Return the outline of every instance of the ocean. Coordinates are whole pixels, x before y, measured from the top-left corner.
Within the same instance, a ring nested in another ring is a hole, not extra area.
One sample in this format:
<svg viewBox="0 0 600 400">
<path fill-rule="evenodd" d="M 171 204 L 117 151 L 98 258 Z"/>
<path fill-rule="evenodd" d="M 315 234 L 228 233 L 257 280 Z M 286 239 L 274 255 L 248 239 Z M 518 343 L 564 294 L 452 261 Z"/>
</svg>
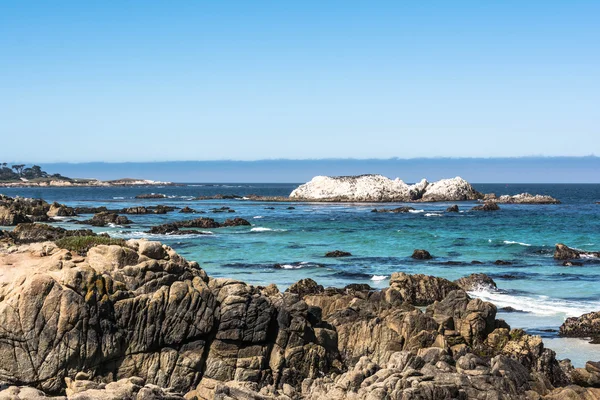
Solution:
<svg viewBox="0 0 600 400">
<path fill-rule="evenodd" d="M 106 232 L 115 237 L 159 240 L 169 245 L 188 259 L 198 261 L 210 276 L 238 279 L 257 285 L 277 284 L 281 291 L 299 279 L 310 277 L 322 285 L 339 287 L 352 283 L 366 283 L 375 288 L 384 288 L 392 272 L 420 273 L 454 279 L 477 272 L 488 274 L 498 284 L 498 290 L 482 290 L 469 294 L 493 303 L 500 309 L 511 306 L 516 312 L 499 311 L 497 318 L 505 319 L 511 326 L 523 328 L 530 333 L 542 335 L 548 346 L 556 350 L 560 358 L 570 358 L 576 366 L 582 366 L 589 359 L 600 360 L 600 345 L 592 345 L 581 339 L 558 338 L 558 328 L 566 318 L 600 310 L 600 260 L 587 260 L 581 267 L 566 267 L 552 258 L 555 243 L 560 243 L 583 250 L 600 250 L 600 204 L 600 184 L 473 184 L 478 191 L 500 195 L 525 192 L 550 195 L 562 201 L 561 205 L 502 205 L 499 212 L 482 212 L 468 211 L 476 202 L 459 202 L 460 213 L 444 213 L 445 208 L 455 203 L 376 204 L 267 203 L 244 200 L 194 200 L 195 197 L 219 194 L 286 196 L 299 184 L 214 184 L 188 183 L 181 186 L 82 188 L 0 188 L 0 193 L 10 196 L 36 197 L 73 206 L 105 206 L 116 209 L 139 205 L 167 205 L 192 208 L 208 214 L 181 214 L 176 211 L 163 215 L 127 215 L 134 222 L 128 227 L 91 228 L 97 232 Z M 251 222 L 252 226 L 210 229 L 203 235 L 168 236 L 144 234 L 151 226 L 200 216 L 210 217 L 218 221 L 233 217 L 242 217 Z M 391 208 L 408 204 L 416 209 L 405 214 L 371 213 L 372 208 Z M 426 249 L 435 257 L 431 260 L 420 261 L 409 258 L 414 249 Z M 349 251 L 353 256 L 336 259 L 324 257 L 325 253 L 333 250 Z M 167 195 L 166 199 L 136 200 L 136 195 L 155 192 Z M 56 224 L 71 229 L 87 227 L 70 222 L 68 218 Z M 234 209 L 236 213 L 211 213 L 211 209 L 225 206 Z M 495 265 L 496 260 L 508 261 L 511 265 Z"/>
</svg>

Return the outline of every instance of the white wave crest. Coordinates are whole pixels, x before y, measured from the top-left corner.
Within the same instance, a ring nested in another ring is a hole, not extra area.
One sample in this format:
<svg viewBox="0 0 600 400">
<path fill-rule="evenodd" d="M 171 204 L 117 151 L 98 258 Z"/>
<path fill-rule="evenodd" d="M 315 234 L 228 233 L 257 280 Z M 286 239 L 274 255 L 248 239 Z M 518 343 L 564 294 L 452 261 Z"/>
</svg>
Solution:
<svg viewBox="0 0 600 400">
<path fill-rule="evenodd" d="M 375 281 L 380 281 L 384 280 L 389 276 L 383 275 L 373 275 L 370 279 L 370 280 Z"/>
<path fill-rule="evenodd" d="M 277 232 L 285 232 L 288 230 L 284 229 L 277 229 L 262 227 L 255 227 L 250 229 L 251 232 L 266 232 L 270 231 Z"/>
<path fill-rule="evenodd" d="M 425 213 L 424 215 L 427 217 L 440 217 L 444 215 L 437 213 L 436 213 Z"/>
<path fill-rule="evenodd" d="M 532 245 L 530 244 L 521 242 L 513 241 L 508 241 L 506 240 L 502 242 L 505 244 L 511 245 L 513 244 L 517 244 L 522 246 L 526 246 L 528 247 Z"/>
<path fill-rule="evenodd" d="M 302 267 L 302 265 L 294 265 L 288 264 L 284 264 L 280 266 L 280 268 L 285 269 L 301 269 Z"/>
<path fill-rule="evenodd" d="M 495 304 L 498 308 L 509 307 L 519 310 L 545 316 L 562 315 L 565 317 L 574 317 L 600 309 L 600 301 L 576 301 L 553 298 L 541 295 L 537 296 L 517 296 L 491 289 L 482 287 L 475 291 L 468 291 L 470 295 Z"/>
<path fill-rule="evenodd" d="M 125 197 L 115 196 L 117 197 L 114 197 L 112 198 L 116 200 L 125 199 Z"/>
<path fill-rule="evenodd" d="M 422 210 L 422 209 L 420 210 L 409 210 L 410 213 L 416 213 L 414 214 L 418 213 L 422 213 L 426 210 Z"/>
<path fill-rule="evenodd" d="M 255 216 L 252 218 L 257 219 L 261 219 L 265 217 L 261 216 Z"/>
</svg>

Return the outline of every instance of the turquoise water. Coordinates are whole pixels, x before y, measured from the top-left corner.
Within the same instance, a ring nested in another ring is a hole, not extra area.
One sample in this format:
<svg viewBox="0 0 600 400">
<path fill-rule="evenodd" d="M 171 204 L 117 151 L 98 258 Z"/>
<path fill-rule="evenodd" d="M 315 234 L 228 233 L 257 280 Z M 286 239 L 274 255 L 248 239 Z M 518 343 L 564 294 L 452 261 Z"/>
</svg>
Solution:
<svg viewBox="0 0 600 400">
<path fill-rule="evenodd" d="M 261 285 L 276 283 L 282 290 L 299 279 L 310 277 L 325 286 L 343 286 L 350 283 L 367 283 L 376 288 L 385 287 L 392 272 L 422 273 L 454 279 L 476 272 L 483 272 L 494 278 L 500 290 L 471 293 L 502 307 L 510 306 L 523 312 L 498 314 L 514 327 L 521 327 L 552 340 L 562 355 L 580 364 L 590 358 L 600 360 L 600 346 L 589 346 L 580 340 L 568 341 L 556 337 L 558 327 L 567 317 L 600 310 L 600 260 L 585 260 L 584 267 L 564 267 L 552 258 L 555 243 L 560 242 L 579 249 L 600 250 L 600 204 L 600 185 L 475 185 L 476 189 L 501 195 L 527 192 L 551 195 L 563 201 L 561 205 L 502 205 L 499 212 L 469 212 L 474 202 L 459 203 L 460 213 L 443 212 L 451 203 L 429 203 L 411 204 L 417 212 L 406 214 L 371 213 L 372 209 L 383 205 L 365 204 L 267 203 L 243 200 L 195 201 L 193 197 L 220 193 L 231 194 L 288 195 L 297 184 L 230 184 L 222 185 L 191 184 L 179 187 L 91 188 L 42 188 L 0 189 L 1 194 L 38 197 L 75 206 L 105 206 L 116 209 L 137 205 L 169 204 L 179 207 L 187 206 L 209 212 L 201 215 L 221 221 L 236 215 L 253 223 L 251 227 L 210 229 L 211 235 L 160 236 L 143 233 L 152 226 L 172 221 L 197 218 L 198 214 L 128 215 L 134 223 L 129 227 L 94 228 L 94 230 L 125 238 L 148 238 L 165 242 L 187 258 L 198 261 L 211 276 L 234 278 Z M 414 261 L 409 257 L 416 248 L 428 249 L 435 258 L 429 261 Z M 156 200 L 137 200 L 134 195 L 149 192 L 163 193 L 171 198 Z M 352 257 L 336 259 L 324 258 L 325 252 L 337 249 L 352 252 Z M 232 207 L 237 213 L 210 213 L 210 208 Z M 83 227 L 63 220 L 59 225 L 70 228 Z M 510 261 L 512 265 L 495 265 L 494 260 Z M 407 204 L 397 203 L 384 205 L 389 208 Z M 471 264 L 475 259 L 483 264 Z"/>
</svg>

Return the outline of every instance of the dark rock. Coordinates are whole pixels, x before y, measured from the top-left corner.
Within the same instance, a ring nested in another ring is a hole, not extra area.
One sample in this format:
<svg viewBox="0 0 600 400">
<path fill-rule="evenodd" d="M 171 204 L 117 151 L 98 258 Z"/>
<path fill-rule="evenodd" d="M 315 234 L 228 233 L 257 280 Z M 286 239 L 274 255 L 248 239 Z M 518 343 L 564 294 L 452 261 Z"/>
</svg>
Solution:
<svg viewBox="0 0 600 400">
<path fill-rule="evenodd" d="M 325 257 L 344 257 L 351 256 L 353 255 L 349 252 L 339 250 L 335 250 L 333 251 L 327 252 L 325 255 Z"/>
<path fill-rule="evenodd" d="M 427 305 L 437 301 L 441 300 L 454 290 L 461 290 L 457 284 L 446 279 L 420 274 L 410 275 L 403 273 L 393 273 L 390 279 L 390 288 L 394 289 L 401 297 L 405 301 L 417 306 Z"/>
<path fill-rule="evenodd" d="M 173 223 L 179 228 L 201 228 L 205 229 L 218 228 L 222 226 L 212 218 L 206 218 L 202 217 L 198 218 L 192 220 L 180 221 Z"/>
<path fill-rule="evenodd" d="M 228 207 L 223 206 L 225 207 L 215 208 L 211 209 L 211 212 L 216 213 L 233 213 L 236 211 Z"/>
<path fill-rule="evenodd" d="M 510 306 L 506 306 L 501 308 L 500 311 L 508 313 L 523 313 L 526 311 L 519 310 L 514 308 Z"/>
<path fill-rule="evenodd" d="M 138 199 L 163 199 L 168 197 L 164 194 L 161 194 L 151 193 L 149 194 L 144 194 L 136 195 L 135 198 Z"/>
<path fill-rule="evenodd" d="M 478 265 L 484 264 L 482 262 L 477 260 L 473 260 L 472 262 L 471 260 L 471 264 Z"/>
<path fill-rule="evenodd" d="M 308 295 L 316 294 L 325 292 L 323 286 L 318 284 L 314 280 L 307 278 L 299 281 L 291 285 L 285 292 L 293 293 L 298 295 L 302 298 Z"/>
<path fill-rule="evenodd" d="M 109 224 L 122 225 L 127 225 L 133 222 L 126 217 L 118 215 L 118 214 L 110 212 L 101 212 L 94 215 L 91 219 L 77 222 L 81 224 L 86 224 L 98 227 L 104 227 Z"/>
<path fill-rule="evenodd" d="M 485 201 L 484 204 L 476 206 L 471 209 L 473 211 L 495 211 L 500 210 L 500 208 L 496 202 L 492 201 Z"/>
<path fill-rule="evenodd" d="M 600 337 L 600 312 L 593 312 L 584 314 L 579 317 L 571 317 L 566 319 L 559 329 L 559 335 L 566 337 Z"/>
<path fill-rule="evenodd" d="M 183 213 L 196 213 L 197 211 L 191 208 L 186 206 L 186 207 L 183 208 L 178 212 Z"/>
<path fill-rule="evenodd" d="M 244 226 L 251 226 L 251 224 L 246 220 L 242 218 L 237 217 L 232 219 L 227 219 L 223 222 L 221 226 L 223 227 Z"/>
<path fill-rule="evenodd" d="M 384 209 L 386 208 L 379 209 L 375 209 L 371 210 L 371 212 L 380 213 L 407 213 L 416 209 L 412 207 L 397 207 L 399 208 L 389 209 Z"/>
<path fill-rule="evenodd" d="M 584 264 L 582 262 L 570 261 L 565 261 L 561 264 L 564 266 L 583 266 Z"/>
<path fill-rule="evenodd" d="M 507 261 L 503 260 L 498 260 L 494 261 L 494 264 L 497 265 L 512 265 L 512 262 Z"/>
<path fill-rule="evenodd" d="M 224 194 L 216 194 L 218 195 L 206 196 L 200 196 L 193 199 L 196 200 L 221 200 L 236 199 L 240 199 L 243 197 L 234 194 L 230 195 Z"/>
<path fill-rule="evenodd" d="M 269 210 L 273 210 L 276 208 L 274 207 L 266 207 L 264 209 Z"/>
<path fill-rule="evenodd" d="M 453 205 L 449 207 L 446 210 L 446 212 L 459 212 L 459 206 L 457 205 Z"/>
<path fill-rule="evenodd" d="M 497 286 L 493 279 L 485 274 L 479 273 L 475 273 L 465 277 L 463 277 L 455 281 L 454 282 L 464 290 L 467 291 L 471 291 L 476 290 L 482 288 L 489 288 L 496 289 Z"/>
<path fill-rule="evenodd" d="M 588 252 L 570 248 L 562 243 L 557 243 L 555 249 L 553 258 L 560 260 L 566 260 L 579 259 L 583 255 L 593 257 L 600 257 L 600 252 Z"/>
<path fill-rule="evenodd" d="M 97 235 L 88 229 L 74 230 L 69 230 L 44 224 L 36 223 L 24 223 L 16 226 L 13 231 L 10 232 L 10 236 L 18 243 L 27 243 L 49 241 L 54 241 L 65 237 L 78 236 L 95 236 Z"/>
<path fill-rule="evenodd" d="M 97 213 L 111 211 L 104 206 L 100 206 L 102 207 L 75 207 L 74 210 L 76 214 L 95 214 Z"/>
<path fill-rule="evenodd" d="M 290 206 L 285 209 L 289 210 L 293 210 L 296 208 L 292 206 Z"/>
<path fill-rule="evenodd" d="M 433 258 L 430 253 L 426 250 L 422 249 L 416 249 L 411 256 L 413 259 L 424 260 L 432 259 Z"/>
</svg>

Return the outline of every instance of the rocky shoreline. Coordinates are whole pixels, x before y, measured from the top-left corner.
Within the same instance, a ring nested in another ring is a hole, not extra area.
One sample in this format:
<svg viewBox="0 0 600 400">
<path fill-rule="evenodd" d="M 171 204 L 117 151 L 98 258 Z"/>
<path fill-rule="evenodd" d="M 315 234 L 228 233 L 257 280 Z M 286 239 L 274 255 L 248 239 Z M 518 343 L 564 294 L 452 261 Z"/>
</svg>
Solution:
<svg viewBox="0 0 600 400">
<path fill-rule="evenodd" d="M 131 186 L 176 186 L 179 185 L 171 182 L 165 182 L 142 179 L 134 179 L 127 178 L 115 180 L 105 181 L 94 179 L 48 179 L 32 181 L 25 180 L 19 181 L 4 182 L 0 181 L 0 187 L 11 188 L 20 187 L 108 187 Z"/>
<path fill-rule="evenodd" d="M 599 399 L 600 373 L 597 363 L 590 362 L 583 368 L 573 368 L 568 360 L 558 361 L 554 352 L 545 347 L 540 337 L 528 335 L 497 318 L 494 304 L 471 298 L 465 291 L 481 285 L 496 286 L 486 275 L 472 275 L 453 282 L 432 276 L 393 273 L 388 287 L 377 291 L 362 283 L 339 288 L 325 288 L 309 278 L 301 280 L 282 292 L 274 285 L 258 288 L 236 280 L 209 277 L 196 262 L 188 261 L 162 243 L 142 240 L 108 242 L 106 237 L 85 236 L 86 249 L 75 251 L 86 231 L 61 231 L 49 241 L 3 240 L 0 251 L 0 399 L 64 398 L 75 399 L 252 399 L 261 400 L 324 399 Z"/>
</svg>

